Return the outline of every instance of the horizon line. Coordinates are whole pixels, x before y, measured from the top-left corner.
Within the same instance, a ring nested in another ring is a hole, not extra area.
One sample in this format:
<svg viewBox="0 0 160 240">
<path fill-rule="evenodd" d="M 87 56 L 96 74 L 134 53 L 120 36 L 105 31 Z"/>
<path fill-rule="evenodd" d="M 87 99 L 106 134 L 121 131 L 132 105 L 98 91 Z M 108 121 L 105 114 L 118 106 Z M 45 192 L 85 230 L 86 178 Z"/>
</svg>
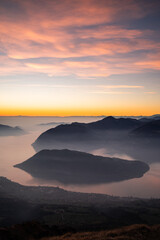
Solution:
<svg viewBox="0 0 160 240">
<path fill-rule="evenodd" d="M 130 116 L 137 117 L 146 117 L 144 116 L 148 117 L 151 116 L 160 115 L 160 113 L 155 113 L 157 114 L 145 115 L 73 115 L 63 116 L 51 115 L 53 116 L 49 115 L 50 116 L 46 115 L 0 115 L 0 117 L 59 117 L 63 118 L 68 117 L 66 118 L 71 117 L 107 117 L 111 116 L 118 117 L 132 117 Z"/>
</svg>

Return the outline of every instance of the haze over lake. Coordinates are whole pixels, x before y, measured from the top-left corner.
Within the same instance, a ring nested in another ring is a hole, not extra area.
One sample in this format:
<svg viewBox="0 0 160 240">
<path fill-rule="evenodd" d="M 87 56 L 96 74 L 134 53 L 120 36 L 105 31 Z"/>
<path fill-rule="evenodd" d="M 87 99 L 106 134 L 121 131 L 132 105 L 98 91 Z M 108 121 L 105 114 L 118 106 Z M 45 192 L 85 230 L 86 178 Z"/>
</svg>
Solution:
<svg viewBox="0 0 160 240">
<path fill-rule="evenodd" d="M 19 126 L 27 132 L 25 135 L 18 136 L 14 136 L 0 137 L 0 147 L 1 151 L 0 160 L 0 175 L 25 185 L 43 185 L 58 186 L 68 190 L 84 192 L 105 193 L 111 195 L 124 196 L 147 197 L 147 198 L 154 197 L 160 197 L 159 187 L 160 185 L 160 164 L 158 162 L 150 164 L 150 170 L 141 178 L 134 179 L 106 184 L 88 185 L 78 185 L 74 184 L 70 185 L 66 185 L 55 181 L 46 181 L 38 179 L 33 178 L 27 173 L 19 169 L 13 167 L 14 164 L 20 163 L 26 160 L 36 153 L 31 145 L 41 133 L 45 131 L 62 123 L 81 122 L 90 122 L 98 120 L 104 118 L 102 117 L 37 117 L 0 117 L 0 123 L 12 126 Z M 126 153 L 117 153 L 119 152 L 113 153 L 110 149 L 106 147 L 96 148 L 92 151 L 88 150 L 88 152 L 98 155 L 113 157 L 117 157 L 125 159 L 132 161 L 134 159 Z"/>
</svg>

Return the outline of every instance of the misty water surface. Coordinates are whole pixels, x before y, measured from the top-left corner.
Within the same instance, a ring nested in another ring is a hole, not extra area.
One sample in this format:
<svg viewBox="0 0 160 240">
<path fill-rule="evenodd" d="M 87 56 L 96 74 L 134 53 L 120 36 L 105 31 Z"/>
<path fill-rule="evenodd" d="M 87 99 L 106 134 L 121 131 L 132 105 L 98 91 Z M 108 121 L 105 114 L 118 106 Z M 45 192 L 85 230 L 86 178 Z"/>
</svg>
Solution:
<svg viewBox="0 0 160 240">
<path fill-rule="evenodd" d="M 0 124 L 7 124 L 11 126 L 19 126 L 26 130 L 28 134 L 20 136 L 4 137 L 0 137 L 0 176 L 4 176 L 12 180 L 20 183 L 26 185 L 47 185 L 58 186 L 64 188 L 68 190 L 86 192 L 105 193 L 111 195 L 127 196 L 148 197 L 160 197 L 160 163 L 152 163 L 150 166 L 150 171 L 148 172 L 141 178 L 124 181 L 116 183 L 93 185 L 65 185 L 55 181 L 49 182 L 42 180 L 37 179 L 33 179 L 30 175 L 23 171 L 12 166 L 16 164 L 24 161 L 35 154 L 35 152 L 31 145 L 35 140 L 42 132 L 63 122 L 69 123 L 74 121 L 83 122 L 89 122 L 94 121 L 100 119 L 95 117 L 69 117 L 65 118 L 53 117 L 0 117 Z M 133 160 L 133 158 L 124 152 L 125 153 L 114 153 L 109 150 L 111 149 L 103 148 L 99 148 L 92 150 L 92 154 L 107 156 L 125 158 L 123 159 Z"/>
</svg>

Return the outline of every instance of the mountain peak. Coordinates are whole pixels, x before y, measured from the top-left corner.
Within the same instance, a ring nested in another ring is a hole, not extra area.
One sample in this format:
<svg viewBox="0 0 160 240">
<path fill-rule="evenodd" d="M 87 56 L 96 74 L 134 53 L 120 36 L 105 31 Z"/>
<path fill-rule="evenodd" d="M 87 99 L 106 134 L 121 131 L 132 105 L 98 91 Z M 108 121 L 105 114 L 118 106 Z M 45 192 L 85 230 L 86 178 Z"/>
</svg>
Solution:
<svg viewBox="0 0 160 240">
<path fill-rule="evenodd" d="M 107 116 L 109 117 L 106 117 L 102 119 L 103 121 L 108 120 L 114 120 L 116 119 L 112 116 Z"/>
</svg>

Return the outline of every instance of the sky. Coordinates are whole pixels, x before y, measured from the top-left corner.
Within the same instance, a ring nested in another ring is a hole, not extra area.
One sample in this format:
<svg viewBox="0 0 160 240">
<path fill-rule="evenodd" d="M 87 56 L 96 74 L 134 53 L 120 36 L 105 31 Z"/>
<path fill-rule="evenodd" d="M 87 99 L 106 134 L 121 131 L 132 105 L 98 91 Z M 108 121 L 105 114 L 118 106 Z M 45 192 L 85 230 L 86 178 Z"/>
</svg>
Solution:
<svg viewBox="0 0 160 240">
<path fill-rule="evenodd" d="M 19 115 L 38 116 L 71 116 L 112 115 L 116 116 L 125 115 L 150 115 L 160 113 L 160 0 L 22 0 L 0 0 L 0 115 L 11 116 Z"/>
</svg>

